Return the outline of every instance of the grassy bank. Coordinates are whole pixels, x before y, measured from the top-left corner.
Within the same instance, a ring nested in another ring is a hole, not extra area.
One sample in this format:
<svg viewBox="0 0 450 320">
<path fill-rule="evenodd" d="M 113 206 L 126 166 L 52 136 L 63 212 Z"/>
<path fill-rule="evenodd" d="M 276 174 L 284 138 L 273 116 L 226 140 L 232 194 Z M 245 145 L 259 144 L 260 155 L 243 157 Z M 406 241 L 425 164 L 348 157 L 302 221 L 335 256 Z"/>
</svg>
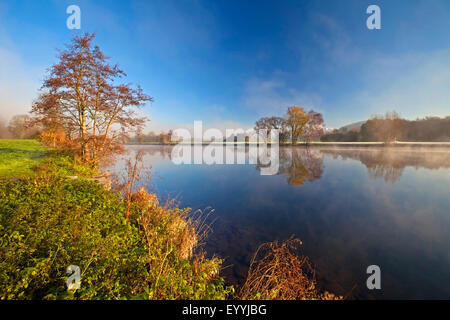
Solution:
<svg viewBox="0 0 450 320">
<path fill-rule="evenodd" d="M 253 259 L 248 280 L 238 292 L 220 277 L 222 259 L 215 257 L 207 260 L 197 245 L 206 237 L 203 217 L 192 213 L 188 207 L 183 209 L 160 204 L 156 196 L 142 189 L 136 190 L 128 197 L 123 197 L 120 192 L 105 190 L 103 186 L 88 178 L 95 172 L 77 164 L 69 154 L 47 149 L 37 141 L 21 140 L 0 140 L 5 174 L 0 175 L 0 299 L 202 299 L 341 299 L 331 294 L 318 292 L 314 279 L 308 277 L 312 270 L 304 257 L 297 258 L 290 250 L 290 244 L 267 244 L 268 253 L 259 260 Z M 76 289 L 68 289 L 68 277 L 67 270 L 69 266 L 79 267 L 80 287 Z M 78 179 L 68 178 L 67 175 L 78 175 Z"/>
<path fill-rule="evenodd" d="M 49 150 L 37 140 L 26 140 L 14 139 L 10 140 L 0 139 L 0 178 L 30 177 L 48 170 L 54 174 L 63 176 L 72 175 L 77 175 L 86 177 L 95 174 L 94 170 L 85 167 L 76 163 L 71 155 L 67 153 L 55 150 Z"/>
<path fill-rule="evenodd" d="M 41 162 L 47 150 L 36 140 L 0 140 L 0 177 L 14 177 L 33 174 L 33 168 Z"/>
<path fill-rule="evenodd" d="M 224 299 L 232 294 L 232 288 L 225 287 L 223 279 L 219 277 L 220 259 L 206 259 L 195 249 L 202 235 L 201 227 L 189 209 L 172 208 L 159 205 L 157 197 L 142 190 L 133 195 L 130 219 L 125 219 L 128 203 L 116 192 L 104 190 L 101 185 L 83 178 L 69 179 L 65 176 L 74 174 L 89 176 L 90 170 L 75 164 L 69 155 L 59 152 L 47 150 L 36 141 L 1 141 L 2 155 L 8 162 L 2 162 L 5 171 L 0 180 L 0 299 Z M 67 268 L 71 265 L 79 266 L 81 274 L 81 287 L 75 291 L 67 289 Z"/>
</svg>

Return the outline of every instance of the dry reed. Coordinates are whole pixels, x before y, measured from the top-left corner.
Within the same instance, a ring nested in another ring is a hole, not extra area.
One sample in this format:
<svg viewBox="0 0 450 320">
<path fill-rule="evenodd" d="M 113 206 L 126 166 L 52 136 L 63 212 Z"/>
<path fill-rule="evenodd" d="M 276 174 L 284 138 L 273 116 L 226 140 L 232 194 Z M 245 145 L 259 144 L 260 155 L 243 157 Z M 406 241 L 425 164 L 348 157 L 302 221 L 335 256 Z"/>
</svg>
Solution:
<svg viewBox="0 0 450 320">
<path fill-rule="evenodd" d="M 307 257 L 298 254 L 299 248 L 303 242 L 297 239 L 291 238 L 286 241 L 281 243 L 277 241 L 262 244 L 257 250 L 251 262 L 246 281 L 240 290 L 238 297 L 243 300 L 255 299 L 270 300 L 339 300 L 343 298 L 327 292 L 321 293 L 316 285 L 315 275 L 315 271 Z"/>
</svg>

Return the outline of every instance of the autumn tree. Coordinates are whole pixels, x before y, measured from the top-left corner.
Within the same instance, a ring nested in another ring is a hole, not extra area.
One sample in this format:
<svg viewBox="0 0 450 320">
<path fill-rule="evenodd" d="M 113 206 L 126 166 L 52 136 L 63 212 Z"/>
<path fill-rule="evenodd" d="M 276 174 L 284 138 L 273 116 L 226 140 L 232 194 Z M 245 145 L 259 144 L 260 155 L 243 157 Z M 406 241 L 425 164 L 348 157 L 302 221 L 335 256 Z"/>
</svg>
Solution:
<svg viewBox="0 0 450 320">
<path fill-rule="evenodd" d="M 161 134 L 160 132 L 160 142 L 163 144 L 170 144 L 172 140 L 173 132 L 173 130 L 170 130 L 166 133 L 162 132 Z"/>
<path fill-rule="evenodd" d="M 376 139 L 376 140 L 385 142 L 387 143 L 392 142 L 402 137 L 405 122 L 395 110 L 390 112 L 386 112 L 384 116 L 374 116 L 366 122 L 364 130 L 368 132 L 368 134 Z"/>
<path fill-rule="evenodd" d="M 124 83 L 122 79 L 127 76 L 118 66 L 109 64 L 108 59 L 98 47 L 91 44 L 96 35 L 87 33 L 83 36 L 75 36 L 71 44 L 59 53 L 59 61 L 51 67 L 42 87 L 42 93 L 33 105 L 32 111 L 37 121 L 46 122 L 48 129 L 53 125 L 62 127 L 67 137 L 72 143 L 75 152 L 83 163 L 96 166 L 100 159 L 118 151 L 130 131 L 134 131 L 143 126 L 147 118 L 138 115 L 137 110 L 148 101 L 152 101 L 152 98 L 145 94 L 140 87 L 134 88 L 129 84 Z"/>
<path fill-rule="evenodd" d="M 307 114 L 307 122 L 301 135 L 303 139 L 306 143 L 308 143 L 314 140 L 318 140 L 324 133 L 324 122 L 323 118 L 321 114 L 312 110 L 310 110 Z"/>
<path fill-rule="evenodd" d="M 308 122 L 308 116 L 303 107 L 297 106 L 290 106 L 287 111 L 287 122 L 290 130 L 291 138 L 291 143 L 294 144 L 298 141 L 298 139 L 303 133 L 305 129 Z"/>
<path fill-rule="evenodd" d="M 286 142 L 290 137 L 293 144 L 297 142 L 300 137 L 304 139 L 304 141 L 308 142 L 319 139 L 324 133 L 323 118 L 321 114 L 312 110 L 306 112 L 303 107 L 294 106 L 288 108 L 286 118 L 273 116 L 271 117 L 264 117 L 256 121 L 254 129 L 257 131 L 262 130 L 266 130 L 267 134 L 267 140 L 269 139 L 272 130 L 278 130 L 279 134 L 279 142 Z"/>
</svg>

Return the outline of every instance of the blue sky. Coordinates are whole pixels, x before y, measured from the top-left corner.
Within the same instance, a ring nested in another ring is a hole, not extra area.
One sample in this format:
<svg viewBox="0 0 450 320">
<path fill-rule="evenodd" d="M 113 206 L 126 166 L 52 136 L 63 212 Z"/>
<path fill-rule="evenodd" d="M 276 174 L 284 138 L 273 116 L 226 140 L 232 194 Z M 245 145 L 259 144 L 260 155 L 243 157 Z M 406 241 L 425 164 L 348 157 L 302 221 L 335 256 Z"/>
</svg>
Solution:
<svg viewBox="0 0 450 320">
<path fill-rule="evenodd" d="M 2 0 L 0 7 L 0 116 L 5 119 L 14 114 L 27 112 L 38 91 L 47 68 L 56 61 L 56 48 L 62 48 L 76 32 L 93 32 L 97 34 L 96 42 L 110 58 L 128 73 L 128 81 L 140 85 L 156 100 L 144 108 L 151 120 L 148 128 L 156 131 L 192 125 L 194 120 L 203 120 L 206 125 L 221 128 L 251 126 L 260 116 L 283 115 L 288 105 L 299 105 L 322 112 L 328 127 L 337 127 L 395 109 L 403 116 L 410 119 L 431 115 L 450 116 L 450 1 L 443 0 L 413 1 L 394 0 L 348 1 L 236 1 L 226 0 L 190 1 L 136 1 L 18 1 Z M 66 7 L 76 3 L 81 9 L 82 30 L 76 31 L 66 29 Z M 381 7 L 381 30 L 368 30 L 366 26 L 366 9 L 371 3 Z"/>
</svg>

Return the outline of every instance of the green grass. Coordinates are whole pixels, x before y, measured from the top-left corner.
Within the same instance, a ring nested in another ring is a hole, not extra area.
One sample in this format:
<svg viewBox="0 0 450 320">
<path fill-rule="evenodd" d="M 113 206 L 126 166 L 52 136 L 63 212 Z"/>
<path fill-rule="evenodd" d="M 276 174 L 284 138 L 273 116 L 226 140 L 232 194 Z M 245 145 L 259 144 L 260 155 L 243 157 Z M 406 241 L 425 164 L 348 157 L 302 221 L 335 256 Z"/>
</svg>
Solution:
<svg viewBox="0 0 450 320">
<path fill-rule="evenodd" d="M 32 174 L 34 168 L 42 161 L 46 154 L 46 148 L 39 142 L 35 140 L 10 140 L 0 139 L 0 177 L 17 177 Z"/>
<path fill-rule="evenodd" d="M 222 261 L 218 258 L 204 259 L 202 255 L 189 257 L 184 253 L 191 251 L 200 235 L 188 216 L 190 209 L 184 209 L 160 207 L 150 194 L 132 205 L 130 222 L 125 220 L 127 204 L 116 192 L 104 190 L 100 184 L 84 179 L 65 179 L 67 175 L 90 176 L 96 171 L 76 163 L 71 155 L 66 152 L 47 148 L 35 140 L 0 140 L 0 299 L 219 299 L 224 299 L 234 291 L 224 285 L 224 280 L 217 275 Z M 68 291 L 66 285 L 66 268 L 72 264 L 79 266 L 82 271 L 82 287 L 75 292 Z"/>
<path fill-rule="evenodd" d="M 72 156 L 64 152 L 48 149 L 36 140 L 10 140 L 0 139 L 0 178 L 25 177 L 32 176 L 38 171 L 44 171 L 53 173 L 62 176 L 76 175 L 86 177 L 97 174 L 95 170 L 75 163 Z"/>
<path fill-rule="evenodd" d="M 130 221 L 126 221 L 127 202 L 114 192 L 105 190 L 97 183 L 83 179 L 66 179 L 50 167 L 46 167 L 48 162 L 42 162 L 36 175 L 17 179 L 0 179 L 0 300 L 8 300 L 75 299 L 85 300 L 106 299 L 181 299 L 210 300 L 227 298 L 233 293 L 233 289 L 224 285 L 224 280 L 218 274 L 222 262 L 219 258 L 206 259 L 201 255 L 188 256 L 201 236 L 187 209 L 160 207 L 152 195 L 140 192 L 140 198 L 131 205 Z M 81 268 L 81 287 L 75 292 L 68 290 L 66 284 L 68 277 L 66 270 L 71 264 Z M 59 165 L 62 158 L 55 156 L 44 156 L 43 161 L 56 161 Z"/>
</svg>

